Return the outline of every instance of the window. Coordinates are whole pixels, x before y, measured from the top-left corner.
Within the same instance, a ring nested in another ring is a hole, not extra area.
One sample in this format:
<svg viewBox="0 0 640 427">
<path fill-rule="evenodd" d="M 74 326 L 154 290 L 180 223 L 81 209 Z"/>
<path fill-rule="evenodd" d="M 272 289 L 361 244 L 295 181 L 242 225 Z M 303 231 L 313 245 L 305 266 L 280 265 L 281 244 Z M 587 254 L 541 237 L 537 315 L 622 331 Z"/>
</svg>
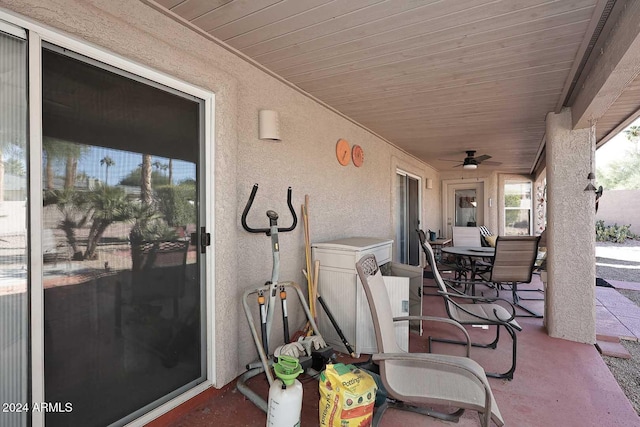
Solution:
<svg viewBox="0 0 640 427">
<path fill-rule="evenodd" d="M 531 235 L 532 186 L 531 182 L 506 181 L 504 188 L 504 229 L 505 235 Z"/>
<path fill-rule="evenodd" d="M 29 413 L 23 410 L 29 401 L 28 386 L 29 337 L 28 326 L 28 273 L 27 202 L 28 153 L 27 148 L 27 42 L 19 32 L 0 24 L 0 251 L 0 401 L 4 406 L 0 418 L 0 426 L 19 427 L 26 425 Z"/>
</svg>

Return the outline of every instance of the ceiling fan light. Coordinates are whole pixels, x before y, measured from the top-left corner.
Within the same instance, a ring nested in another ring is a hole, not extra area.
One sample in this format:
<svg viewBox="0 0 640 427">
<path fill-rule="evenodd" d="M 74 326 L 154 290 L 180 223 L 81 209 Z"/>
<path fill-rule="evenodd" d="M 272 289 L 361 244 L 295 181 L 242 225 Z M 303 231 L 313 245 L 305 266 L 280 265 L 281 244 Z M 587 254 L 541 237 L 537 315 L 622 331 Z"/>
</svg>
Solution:
<svg viewBox="0 0 640 427">
<path fill-rule="evenodd" d="M 463 165 L 463 169 L 468 169 L 470 170 L 477 169 L 477 164 L 471 163 L 467 163 Z"/>
</svg>

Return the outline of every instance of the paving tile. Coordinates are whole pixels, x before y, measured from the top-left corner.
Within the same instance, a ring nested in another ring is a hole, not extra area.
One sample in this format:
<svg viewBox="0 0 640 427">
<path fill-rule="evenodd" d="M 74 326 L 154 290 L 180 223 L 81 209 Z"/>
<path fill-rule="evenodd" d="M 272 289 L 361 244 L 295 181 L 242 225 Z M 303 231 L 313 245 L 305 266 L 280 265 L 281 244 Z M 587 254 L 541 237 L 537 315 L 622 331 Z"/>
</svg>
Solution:
<svg viewBox="0 0 640 427">
<path fill-rule="evenodd" d="M 608 335 L 597 334 L 596 337 L 596 341 L 602 341 L 619 343 L 620 342 L 620 338 L 616 336 Z"/>
<path fill-rule="evenodd" d="M 604 306 L 610 309 L 613 308 L 619 308 L 623 310 L 630 310 L 632 311 L 638 308 L 636 304 L 628 298 L 624 297 L 625 298 L 613 298 L 602 300 L 600 300 Z"/>
<path fill-rule="evenodd" d="M 622 303 L 631 302 L 628 298 L 621 294 L 618 290 L 611 288 L 606 288 L 595 292 L 596 296 L 599 300 L 605 304 L 610 303 L 614 304 L 615 303 Z"/>
<path fill-rule="evenodd" d="M 604 306 L 596 306 L 595 308 L 597 321 L 598 320 L 603 320 L 612 319 L 616 320 L 616 317 Z"/>
<path fill-rule="evenodd" d="M 629 338 L 634 339 L 636 336 L 617 318 L 604 307 L 596 307 L 596 334 L 606 335 Z"/>
<path fill-rule="evenodd" d="M 618 316 L 619 321 L 633 334 L 633 338 L 637 339 L 640 338 L 640 318 L 623 316 Z"/>
<path fill-rule="evenodd" d="M 609 295 L 619 295 L 619 292 L 616 291 L 615 288 L 603 287 L 595 287 L 595 293 L 596 297 L 600 298 L 601 297 L 605 297 Z"/>
<path fill-rule="evenodd" d="M 630 282 L 619 281 L 613 280 L 608 280 L 609 283 L 617 289 L 626 289 L 631 290 L 640 291 L 640 283 Z"/>
<path fill-rule="evenodd" d="M 617 343 L 604 341 L 597 341 L 596 346 L 600 352 L 603 356 L 608 356 L 625 359 L 630 359 L 631 355 L 621 343 Z"/>
<path fill-rule="evenodd" d="M 640 308 L 636 305 L 632 306 L 628 306 L 618 305 L 620 306 L 606 307 L 614 316 L 619 317 L 626 317 L 631 318 L 640 319 Z"/>
</svg>

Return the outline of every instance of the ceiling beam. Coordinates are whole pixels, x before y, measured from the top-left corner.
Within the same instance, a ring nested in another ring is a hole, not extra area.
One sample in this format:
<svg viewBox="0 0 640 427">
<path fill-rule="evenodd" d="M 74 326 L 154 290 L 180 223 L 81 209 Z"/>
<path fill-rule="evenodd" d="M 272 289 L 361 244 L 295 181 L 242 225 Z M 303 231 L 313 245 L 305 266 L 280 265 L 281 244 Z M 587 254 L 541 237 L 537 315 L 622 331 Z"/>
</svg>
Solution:
<svg viewBox="0 0 640 427">
<path fill-rule="evenodd" d="M 599 51 L 593 53 L 597 56 L 588 74 L 580 86 L 579 92 L 572 105 L 573 129 L 588 128 L 591 122 L 596 122 L 610 107 L 624 90 L 640 73 L 640 0 L 630 0 L 625 2 L 624 8 L 618 16 L 618 19 Z"/>
<path fill-rule="evenodd" d="M 596 33 L 602 17 L 602 15 L 610 0 L 598 0 L 591 20 L 585 33 L 587 36 L 584 37 L 582 42 L 574 59 L 572 67 L 566 80 L 560 97 L 559 98 L 554 111 L 557 115 L 560 113 L 565 103 L 565 101 L 574 83 L 574 79 L 581 74 L 579 70 L 583 64 L 583 58 L 589 49 L 592 42 L 592 40 L 588 35 Z"/>
</svg>

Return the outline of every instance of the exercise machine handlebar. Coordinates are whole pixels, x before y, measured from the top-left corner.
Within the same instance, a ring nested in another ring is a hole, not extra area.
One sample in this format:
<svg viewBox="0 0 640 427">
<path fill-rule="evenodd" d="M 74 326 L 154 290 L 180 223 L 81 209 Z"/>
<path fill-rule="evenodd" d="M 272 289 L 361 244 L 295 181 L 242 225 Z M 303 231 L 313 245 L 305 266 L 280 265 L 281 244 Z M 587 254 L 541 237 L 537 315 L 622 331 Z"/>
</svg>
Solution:
<svg viewBox="0 0 640 427">
<path fill-rule="evenodd" d="M 268 237 L 272 232 L 271 228 L 253 228 L 248 225 L 246 221 L 246 218 L 254 201 L 258 188 L 258 184 L 254 184 L 250 195 L 242 215 L 241 220 L 242 225 L 245 230 L 251 233 L 265 233 Z M 277 232 L 288 232 L 294 230 L 297 224 L 297 216 L 292 205 L 292 191 L 291 187 L 288 187 L 287 196 L 287 203 L 293 218 L 291 226 L 285 227 L 277 228 Z M 276 212 L 270 210 L 266 212 L 270 221 L 270 225 L 273 226 L 277 224 L 278 216 Z"/>
</svg>

